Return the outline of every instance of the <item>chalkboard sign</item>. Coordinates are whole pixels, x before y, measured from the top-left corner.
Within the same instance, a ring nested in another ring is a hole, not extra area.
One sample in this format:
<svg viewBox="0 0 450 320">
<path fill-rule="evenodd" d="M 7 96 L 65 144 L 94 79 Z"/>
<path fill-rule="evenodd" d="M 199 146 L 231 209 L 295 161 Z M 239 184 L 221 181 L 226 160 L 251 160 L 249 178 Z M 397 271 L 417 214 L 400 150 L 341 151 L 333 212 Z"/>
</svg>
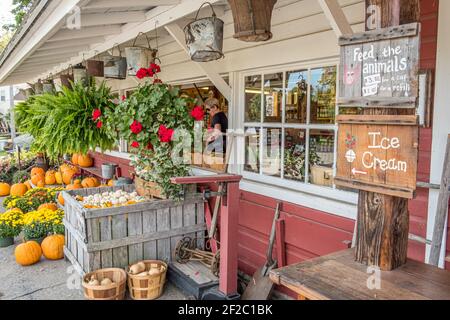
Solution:
<svg viewBox="0 0 450 320">
<path fill-rule="evenodd" d="M 341 106 L 407 108 L 415 108 L 418 96 L 419 42 L 419 34 L 420 24 L 414 23 L 405 25 L 340 37 L 339 42 L 341 49 L 341 60 L 339 80 L 340 84 L 338 103 Z"/>
<path fill-rule="evenodd" d="M 413 115 L 397 116 L 375 115 L 355 115 L 351 116 L 338 116 L 337 120 L 339 124 L 338 135 L 338 148 L 337 171 L 335 179 L 335 185 L 406 198 L 413 198 L 416 185 L 418 150 L 418 117 Z"/>
</svg>

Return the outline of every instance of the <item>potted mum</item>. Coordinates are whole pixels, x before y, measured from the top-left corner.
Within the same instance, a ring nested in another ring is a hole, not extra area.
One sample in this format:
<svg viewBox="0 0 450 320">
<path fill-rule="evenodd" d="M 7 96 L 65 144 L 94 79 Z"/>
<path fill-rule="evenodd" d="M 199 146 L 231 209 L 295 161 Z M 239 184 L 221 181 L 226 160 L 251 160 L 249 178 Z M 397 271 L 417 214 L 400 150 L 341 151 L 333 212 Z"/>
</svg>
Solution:
<svg viewBox="0 0 450 320">
<path fill-rule="evenodd" d="M 18 236 L 21 231 L 22 227 L 22 222 L 23 214 L 21 210 L 17 209 L 12 209 L 0 215 L 0 247 L 6 247 L 10 246 L 14 244 L 14 237 Z"/>
<path fill-rule="evenodd" d="M 44 239 L 47 235 L 56 233 L 59 234 L 64 234 L 64 229 L 62 220 L 65 213 L 61 210 L 41 209 L 42 210 L 33 211 L 26 214 L 23 218 L 23 234 L 26 241 L 35 241 L 40 244 L 41 244 Z"/>
<path fill-rule="evenodd" d="M 132 164 L 136 171 L 136 185 L 139 195 L 153 196 L 160 198 L 179 198 L 183 191 L 181 186 L 172 184 L 170 178 L 178 176 L 186 176 L 189 172 L 191 139 L 195 117 L 198 116 L 198 111 L 193 113 L 188 108 L 188 99 L 180 96 L 178 89 L 163 83 L 156 76 L 161 70 L 158 65 L 152 64 L 149 69 L 138 70 L 137 77 L 145 80 L 130 97 L 121 101 L 112 112 L 106 112 L 105 126 L 111 131 L 117 132 L 119 136 L 130 142 L 132 148 L 137 152 Z M 183 143 L 185 148 L 188 152 L 183 152 Z"/>
</svg>

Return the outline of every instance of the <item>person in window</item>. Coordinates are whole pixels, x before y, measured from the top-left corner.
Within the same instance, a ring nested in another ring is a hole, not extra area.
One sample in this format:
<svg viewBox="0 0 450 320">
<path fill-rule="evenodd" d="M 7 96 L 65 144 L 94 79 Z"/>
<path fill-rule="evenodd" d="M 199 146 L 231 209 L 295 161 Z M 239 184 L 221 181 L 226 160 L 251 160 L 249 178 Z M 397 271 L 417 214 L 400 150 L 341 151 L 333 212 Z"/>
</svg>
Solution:
<svg viewBox="0 0 450 320">
<path fill-rule="evenodd" d="M 226 135 L 228 128 L 228 119 L 224 112 L 220 108 L 219 104 L 215 103 L 215 104 L 211 105 L 209 109 L 209 113 L 211 118 L 211 131 L 209 136 L 207 140 L 208 144 L 207 150 L 211 152 L 214 151 L 217 153 L 226 154 Z"/>
</svg>

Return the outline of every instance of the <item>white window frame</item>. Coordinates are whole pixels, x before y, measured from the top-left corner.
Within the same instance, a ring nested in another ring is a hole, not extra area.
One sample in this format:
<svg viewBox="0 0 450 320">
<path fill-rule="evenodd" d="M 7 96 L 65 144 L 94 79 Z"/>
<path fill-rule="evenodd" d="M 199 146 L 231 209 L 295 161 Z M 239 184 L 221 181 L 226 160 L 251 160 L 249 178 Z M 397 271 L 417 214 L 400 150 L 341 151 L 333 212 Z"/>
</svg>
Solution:
<svg viewBox="0 0 450 320">
<path fill-rule="evenodd" d="M 282 149 L 284 149 L 284 142 L 285 128 L 291 128 L 306 129 L 307 133 L 306 144 L 307 150 L 309 150 L 309 129 L 318 129 L 335 130 L 334 161 L 333 170 L 334 174 L 336 170 L 337 140 L 337 124 L 326 125 L 320 124 L 310 124 L 310 88 L 308 85 L 308 104 L 307 111 L 308 115 L 307 124 L 302 124 L 284 123 L 285 117 L 285 97 L 283 97 L 282 104 L 282 123 L 264 123 L 263 119 L 264 107 L 261 108 L 262 117 L 260 122 L 255 123 L 245 122 L 245 78 L 249 76 L 270 74 L 283 72 L 283 80 L 287 71 L 309 70 L 331 66 L 336 66 L 337 70 L 337 74 L 339 74 L 339 58 L 332 58 L 308 62 L 296 63 L 250 70 L 238 73 L 238 79 L 239 85 L 237 90 L 238 112 L 236 124 L 236 129 L 244 130 L 249 127 L 266 128 L 274 127 L 282 129 Z M 328 187 L 310 184 L 305 176 L 305 182 L 301 182 L 293 180 L 283 179 L 284 169 L 284 162 L 281 158 L 281 177 L 275 177 L 247 171 L 244 170 L 245 156 L 245 139 L 241 139 L 237 145 L 238 150 L 237 154 L 239 166 L 238 171 L 243 177 L 246 180 L 253 185 L 252 191 L 255 191 L 255 183 L 262 183 L 261 189 L 264 189 L 268 184 L 271 188 L 284 189 L 288 192 L 301 192 L 312 196 L 310 203 L 302 203 L 302 205 L 322 210 L 321 206 L 313 203 L 318 200 L 314 196 L 335 200 L 353 206 L 357 204 L 358 198 L 357 193 L 337 189 L 336 186 Z M 353 217 L 353 213 L 348 213 L 334 212 L 330 212 L 342 216 L 349 217 Z M 306 159 L 306 164 L 305 173 L 308 168 L 308 159 Z M 260 152 L 263 143 L 262 139 L 260 139 Z M 339 92 L 339 82 L 335 91 Z M 336 116 L 338 113 L 338 108 L 336 103 Z M 262 80 L 264 86 L 264 77 Z"/>
</svg>

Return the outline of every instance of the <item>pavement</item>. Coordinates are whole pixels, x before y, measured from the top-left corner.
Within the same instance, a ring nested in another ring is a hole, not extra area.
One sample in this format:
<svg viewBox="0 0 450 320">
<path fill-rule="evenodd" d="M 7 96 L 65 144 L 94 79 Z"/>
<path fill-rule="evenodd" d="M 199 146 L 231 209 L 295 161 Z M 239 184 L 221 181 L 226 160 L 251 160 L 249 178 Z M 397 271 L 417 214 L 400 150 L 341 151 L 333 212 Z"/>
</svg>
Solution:
<svg viewBox="0 0 450 320">
<path fill-rule="evenodd" d="M 25 267 L 19 265 L 15 262 L 14 253 L 14 248 L 21 242 L 17 239 L 15 245 L 5 248 L 0 248 L 0 300 L 84 300 L 81 284 L 81 278 L 72 268 L 70 262 L 64 260 L 50 261 L 42 257 L 40 262 L 34 265 Z M 185 300 L 188 298 L 167 281 L 164 293 L 160 300 Z"/>
</svg>

